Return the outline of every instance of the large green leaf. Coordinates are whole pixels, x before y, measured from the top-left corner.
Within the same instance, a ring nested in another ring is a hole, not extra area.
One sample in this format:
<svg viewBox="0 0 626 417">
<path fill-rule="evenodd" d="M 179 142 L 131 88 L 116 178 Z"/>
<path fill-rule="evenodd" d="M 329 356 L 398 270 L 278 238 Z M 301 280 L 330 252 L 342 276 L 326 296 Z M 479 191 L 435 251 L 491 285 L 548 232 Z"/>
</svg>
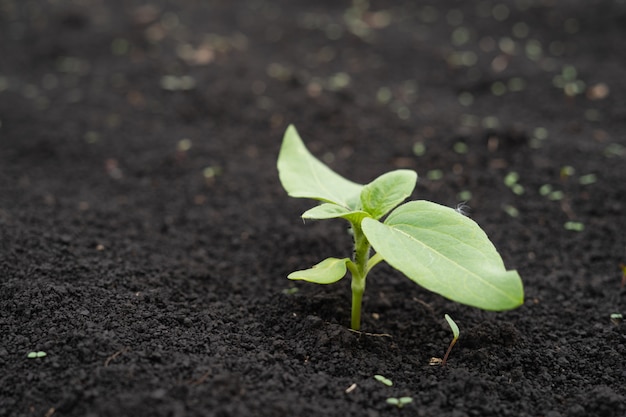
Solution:
<svg viewBox="0 0 626 417">
<path fill-rule="evenodd" d="M 426 201 L 414 201 L 405 204 L 394 210 L 383 223 L 366 217 L 362 223 L 362 229 L 374 249 L 392 266 L 423 287 L 454 301 L 487 310 L 506 310 L 515 308 L 522 304 L 524 295 L 521 279 L 516 271 L 507 271 L 499 254 L 482 229 L 473 221 L 450 208 Z"/>
<path fill-rule="evenodd" d="M 364 210 L 372 215 L 375 219 L 379 219 L 411 195 L 416 184 L 417 178 L 416 172 L 411 170 L 397 170 L 383 174 L 370 183 L 364 186 L 361 192 L 360 197 L 361 203 Z"/>
<path fill-rule="evenodd" d="M 337 218 L 343 218 L 355 223 L 359 224 L 364 217 L 370 217 L 370 214 L 363 211 L 355 210 L 351 210 L 341 206 L 331 203 L 323 203 L 313 208 L 308 210 L 302 214 L 302 218 L 307 219 L 312 219 L 317 220 Z"/>
<path fill-rule="evenodd" d="M 296 271 L 288 275 L 288 278 L 292 280 L 302 280 L 319 284 L 331 284 L 336 282 L 343 278 L 346 275 L 347 269 L 346 263 L 350 261 L 349 258 L 340 259 L 331 257 L 326 259 L 309 269 Z"/>
<path fill-rule="evenodd" d="M 332 203 L 351 209 L 357 209 L 359 196 L 363 186 L 348 180 L 333 171 L 311 154 L 305 146 L 294 126 L 290 125 L 285 132 L 277 163 L 280 181 L 289 195 L 296 198 L 309 198 Z"/>
</svg>

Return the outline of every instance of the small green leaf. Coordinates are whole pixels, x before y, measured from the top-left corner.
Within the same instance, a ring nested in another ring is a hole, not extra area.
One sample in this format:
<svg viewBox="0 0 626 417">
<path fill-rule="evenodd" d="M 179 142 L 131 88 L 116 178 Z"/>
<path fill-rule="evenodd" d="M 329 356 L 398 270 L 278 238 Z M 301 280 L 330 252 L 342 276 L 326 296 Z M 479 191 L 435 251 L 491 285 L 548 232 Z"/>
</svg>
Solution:
<svg viewBox="0 0 626 417">
<path fill-rule="evenodd" d="M 427 178 L 430 180 L 434 181 L 443 178 L 443 171 L 439 169 L 434 169 L 427 172 Z"/>
<path fill-rule="evenodd" d="M 583 185 L 589 185 L 595 183 L 597 180 L 597 175 L 592 173 L 590 174 L 586 174 L 579 177 L 579 183 Z"/>
<path fill-rule="evenodd" d="M 47 353 L 43 351 L 39 351 L 37 352 L 33 351 L 28 353 L 27 358 L 32 359 L 37 358 L 41 358 L 47 356 Z"/>
<path fill-rule="evenodd" d="M 374 249 L 392 266 L 420 285 L 451 300 L 486 310 L 506 310 L 515 308 L 522 304 L 524 295 L 521 279 L 516 271 L 507 271 L 500 256 L 481 228 L 473 221 L 450 208 L 426 201 L 413 201 L 396 208 L 383 223 L 366 217 L 362 223 L 362 229 Z"/>
<path fill-rule="evenodd" d="M 339 205 L 331 203 L 323 203 L 313 208 L 308 210 L 302 214 L 302 218 L 307 219 L 312 219 L 316 220 L 338 218 L 344 218 L 354 223 L 359 223 L 365 217 L 370 217 L 370 214 L 363 211 L 355 210 L 351 210 Z"/>
<path fill-rule="evenodd" d="M 296 271 L 288 275 L 288 278 L 292 280 L 302 280 L 319 284 L 331 284 L 337 282 L 345 276 L 347 271 L 346 263 L 351 260 L 348 258 L 339 259 L 330 257 L 308 269 Z"/>
<path fill-rule="evenodd" d="M 387 386 L 393 386 L 393 382 L 389 379 L 381 375 L 377 375 L 379 374 L 373 376 L 378 381 L 382 383 Z"/>
<path fill-rule="evenodd" d="M 552 185 L 548 184 L 543 184 L 539 189 L 539 191 L 540 195 L 544 196 L 548 196 L 553 190 Z"/>
<path fill-rule="evenodd" d="M 520 215 L 519 211 L 516 207 L 507 204 L 502 207 L 505 212 L 510 216 L 514 218 L 518 217 Z"/>
<path fill-rule="evenodd" d="M 411 195 L 416 184 L 417 178 L 417 174 L 411 170 L 397 170 L 381 175 L 369 184 L 365 185 L 361 192 L 360 197 L 363 209 L 377 219 L 382 217 Z"/>
<path fill-rule="evenodd" d="M 363 185 L 355 183 L 339 175 L 311 154 L 305 146 L 294 126 L 290 125 L 285 132 L 277 163 L 280 180 L 284 188 L 291 197 L 298 198 L 308 198 L 336 204 L 351 209 L 357 209 L 359 198 Z"/>
<path fill-rule="evenodd" d="M 400 403 L 398 398 L 392 397 L 386 399 L 386 403 L 392 405 L 399 406 Z"/>
<path fill-rule="evenodd" d="M 564 224 L 564 228 L 567 230 L 573 231 L 580 232 L 584 230 L 584 225 L 582 222 L 572 221 L 568 221 Z"/>
<path fill-rule="evenodd" d="M 406 405 L 413 402 L 413 401 L 412 397 L 404 396 L 406 397 L 401 397 L 398 399 L 400 404 L 402 405 Z"/>
<path fill-rule="evenodd" d="M 398 408 L 402 408 L 404 406 L 413 402 L 413 401 L 412 397 L 401 397 L 399 398 L 391 397 L 386 399 L 386 404 L 397 406 Z"/>
<path fill-rule="evenodd" d="M 505 185 L 510 188 L 511 187 L 516 184 L 519 179 L 519 175 L 518 173 L 513 171 L 514 172 L 510 172 L 505 176 L 504 181 Z"/>
<path fill-rule="evenodd" d="M 444 316 L 450 327 L 453 333 L 454 337 L 454 339 L 458 339 L 460 333 L 459 329 L 457 325 L 451 317 L 447 314 L 444 315 L 446 316 Z"/>
<path fill-rule="evenodd" d="M 553 201 L 558 201 L 563 200 L 563 199 L 565 195 L 563 191 L 559 190 L 557 190 L 550 192 L 548 195 L 548 199 L 552 200 Z"/>
</svg>

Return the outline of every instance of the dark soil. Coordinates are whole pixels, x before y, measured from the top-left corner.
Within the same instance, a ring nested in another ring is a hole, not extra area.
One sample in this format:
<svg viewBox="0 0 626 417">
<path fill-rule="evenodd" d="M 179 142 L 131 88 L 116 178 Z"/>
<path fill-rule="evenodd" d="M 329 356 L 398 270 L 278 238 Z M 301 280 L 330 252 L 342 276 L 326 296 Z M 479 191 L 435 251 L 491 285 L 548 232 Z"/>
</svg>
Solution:
<svg viewBox="0 0 626 417">
<path fill-rule="evenodd" d="M 626 416 L 626 324 L 610 317 L 626 310 L 620 263 L 626 263 L 626 76 L 626 3 L 616 0 L 467 2 L 457 1 L 272 1 L 0 0 L 0 416 L 546 416 Z M 349 281 L 325 287 L 287 281 L 286 275 L 329 256 L 346 256 L 352 249 L 343 221 L 302 222 L 298 215 L 315 203 L 287 198 L 278 180 L 275 164 L 283 132 L 294 122 L 310 149 L 342 174 L 362 183 L 398 166 L 417 170 L 421 178 L 413 197 L 453 206 L 467 200 L 471 217 L 485 228 L 510 269 L 518 269 L 525 283 L 526 303 L 517 310 L 496 314 L 459 305 L 427 292 L 387 266 L 379 267 L 368 278 L 362 334 L 349 331 Z M 442 316 L 448 312 L 460 325 L 461 337 L 446 367 L 428 365 L 432 357 L 442 357 L 452 336 Z M 387 397 L 412 396 L 413 402 L 402 409 L 386 404 Z M 388 388 L 372 376 L 384 375 L 395 383 Z M 520 174 L 516 185 L 504 182 L 511 172 Z M 40 351 L 48 356 L 32 359 L 27 354 Z"/>
</svg>

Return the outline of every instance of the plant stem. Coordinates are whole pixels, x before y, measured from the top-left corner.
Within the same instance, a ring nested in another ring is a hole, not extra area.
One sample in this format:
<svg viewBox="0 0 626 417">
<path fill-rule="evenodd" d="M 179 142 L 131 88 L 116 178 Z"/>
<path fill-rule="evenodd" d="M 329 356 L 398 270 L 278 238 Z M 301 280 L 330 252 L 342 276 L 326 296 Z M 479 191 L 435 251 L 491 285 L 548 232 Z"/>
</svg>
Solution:
<svg viewBox="0 0 626 417">
<path fill-rule="evenodd" d="M 450 353 L 457 340 L 456 336 L 451 342 L 448 348 L 442 361 L 442 366 L 445 366 Z"/>
<path fill-rule="evenodd" d="M 364 291 L 365 283 L 364 279 L 357 280 L 353 274 L 351 288 L 352 286 L 352 299 L 351 322 L 351 328 L 354 330 L 360 330 L 361 309 L 362 303 L 362 296 Z"/>
<path fill-rule="evenodd" d="M 363 233 L 360 224 L 353 224 L 352 226 L 354 237 L 354 259 L 347 264 L 352 276 L 351 286 L 352 292 L 352 301 L 351 328 L 354 330 L 360 330 L 361 312 L 362 298 L 365 287 L 365 282 L 368 271 L 369 273 L 368 263 L 370 256 L 370 245 L 367 239 Z"/>
</svg>

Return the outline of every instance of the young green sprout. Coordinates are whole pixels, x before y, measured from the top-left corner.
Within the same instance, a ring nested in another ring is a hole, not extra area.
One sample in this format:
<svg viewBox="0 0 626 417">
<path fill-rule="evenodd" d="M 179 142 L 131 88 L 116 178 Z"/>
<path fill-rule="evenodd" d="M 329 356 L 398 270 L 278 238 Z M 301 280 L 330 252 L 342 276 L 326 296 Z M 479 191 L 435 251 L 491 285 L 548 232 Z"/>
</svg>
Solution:
<svg viewBox="0 0 626 417">
<path fill-rule="evenodd" d="M 399 398 L 391 397 L 386 399 L 386 403 L 392 405 L 396 406 L 399 408 L 401 408 L 408 404 L 413 402 L 413 401 L 412 397 L 401 397 Z"/>
<path fill-rule="evenodd" d="M 373 376 L 378 381 L 382 383 L 387 386 L 393 386 L 393 381 L 381 375 L 377 375 L 379 374 Z"/>
<path fill-rule="evenodd" d="M 618 325 L 622 322 L 623 318 L 623 315 L 620 313 L 612 313 L 610 316 L 611 322 L 616 325 Z"/>
<path fill-rule="evenodd" d="M 414 171 L 402 169 L 386 173 L 365 185 L 353 182 L 337 174 L 310 153 L 302 141 L 294 126 L 289 126 L 285 132 L 277 163 L 281 183 L 290 197 L 315 199 L 322 203 L 302 214 L 303 219 L 327 219 L 342 218 L 350 223 L 354 243 L 353 258 L 327 258 L 311 268 L 294 272 L 288 275 L 289 279 L 306 281 L 319 284 L 332 284 L 343 278 L 349 270 L 351 275 L 352 303 L 351 328 L 360 330 L 362 298 L 368 273 L 383 260 L 421 286 L 454 301 L 487 310 L 498 311 L 516 308 L 523 303 L 524 293 L 520 275 L 515 271 L 506 269 L 499 254 L 482 229 L 472 220 L 452 208 L 422 200 L 403 203 L 413 192 L 418 177 Z"/>
<path fill-rule="evenodd" d="M 449 325 L 451 329 L 453 334 L 453 338 L 445 354 L 441 364 L 443 366 L 445 366 L 450 353 L 453 347 L 456 343 L 458 339 L 460 334 L 459 329 L 457 325 L 451 317 L 447 314 L 445 314 L 445 318 Z"/>
</svg>

